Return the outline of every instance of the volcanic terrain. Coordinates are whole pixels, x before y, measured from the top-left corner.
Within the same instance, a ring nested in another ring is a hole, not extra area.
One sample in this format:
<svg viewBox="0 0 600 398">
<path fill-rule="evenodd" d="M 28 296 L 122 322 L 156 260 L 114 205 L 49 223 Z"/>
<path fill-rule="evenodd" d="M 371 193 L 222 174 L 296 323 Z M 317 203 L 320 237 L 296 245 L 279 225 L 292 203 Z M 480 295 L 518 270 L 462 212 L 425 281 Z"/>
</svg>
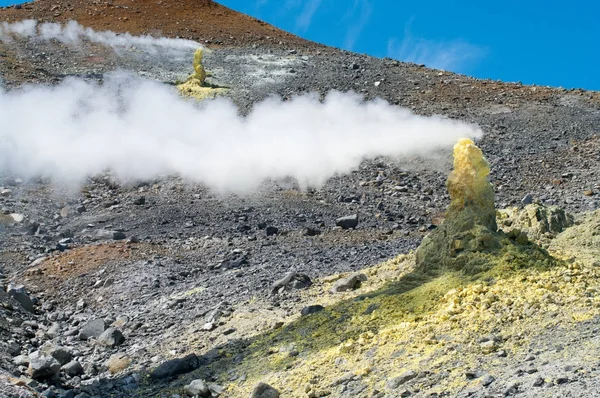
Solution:
<svg viewBox="0 0 600 398">
<path fill-rule="evenodd" d="M 64 23 L 71 20 L 99 31 L 188 39 L 205 45 L 203 64 L 208 74 L 206 86 L 233 100 L 245 116 L 256 103 L 272 95 L 288 100 L 299 94 L 355 91 L 367 100 L 380 98 L 421 115 L 438 115 L 479 125 L 485 134 L 477 143 L 490 165 L 489 180 L 495 196 L 498 247 L 480 249 L 487 254 L 468 258 L 469 269 L 445 267 L 421 274 L 418 246 L 429 235 L 427 242 L 438 241 L 440 227 L 451 201 L 445 183 L 452 169 L 451 151 L 436 158 L 368 159 L 350 174 L 333 176 L 320 188 L 301 189 L 294 181 L 266 181 L 259 191 L 246 195 L 222 195 L 177 176 L 163 176 L 143 181 L 121 181 L 109 172 L 89 177 L 83 187 L 63 189 L 43 177 L 31 181 L 0 169 L 0 396 L 15 397 L 278 397 L 320 397 L 497 396 L 558 397 L 600 396 L 600 239 L 600 93 L 478 79 L 390 59 L 379 59 L 312 43 L 208 0 L 186 1 L 57 1 L 41 0 L 0 10 L 0 23 L 27 20 Z M 192 72 L 193 49 L 176 58 L 132 48 L 122 52 L 85 40 L 75 48 L 60 42 L 19 37 L 0 44 L 0 83 L 10 94 L 30 85 L 55 85 L 72 76 L 101 85 L 112 71 L 125 70 L 172 87 L 186 80 Z M 449 250 L 466 255 L 480 250 L 452 242 Z M 33 118 L 43 104 L 31 104 Z"/>
</svg>

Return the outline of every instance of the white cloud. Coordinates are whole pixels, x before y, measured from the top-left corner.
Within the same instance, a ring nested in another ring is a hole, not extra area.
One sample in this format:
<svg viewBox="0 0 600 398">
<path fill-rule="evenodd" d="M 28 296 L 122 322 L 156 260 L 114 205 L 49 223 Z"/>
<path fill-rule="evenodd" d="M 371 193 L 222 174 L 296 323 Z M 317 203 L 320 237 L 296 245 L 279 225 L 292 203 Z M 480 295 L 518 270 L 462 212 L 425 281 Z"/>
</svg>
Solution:
<svg viewBox="0 0 600 398">
<path fill-rule="evenodd" d="M 302 186 L 319 186 L 332 176 L 351 172 L 365 159 L 380 156 L 399 158 L 418 155 L 425 156 L 439 150 L 449 150 L 460 137 L 481 138 L 482 132 L 478 126 L 444 118 L 419 116 L 404 108 L 393 106 L 382 100 L 364 102 L 359 95 L 331 92 L 322 103 L 316 95 L 301 96 L 288 101 L 272 98 L 257 104 L 247 117 L 242 117 L 234 104 L 227 99 L 207 100 L 197 105 L 180 97 L 172 87 L 126 75 L 105 76 L 103 86 L 72 78 L 54 87 L 36 86 L 10 92 L 0 91 L 0 170 L 8 170 L 25 179 L 47 174 L 56 182 L 67 185 L 81 183 L 86 176 L 95 175 L 109 169 L 124 180 L 153 178 L 165 174 L 177 174 L 189 181 L 200 182 L 219 192 L 247 193 L 257 189 L 263 181 L 293 178 Z M 30 116 L 35 103 L 35 117 Z"/>
<path fill-rule="evenodd" d="M 127 47 L 134 46 L 142 48 L 146 51 L 155 53 L 159 50 L 194 50 L 202 46 L 198 43 L 190 40 L 165 38 L 166 37 L 156 38 L 149 36 L 134 36 L 128 33 L 118 34 L 111 31 L 98 31 L 84 27 L 75 21 L 70 21 L 63 25 L 56 23 L 39 23 L 33 19 L 10 24 L 5 22 L 0 24 L 0 42 L 10 42 L 15 37 L 30 38 L 43 41 L 56 40 L 62 43 L 77 46 L 84 39 L 111 47 L 115 50 Z"/>
<path fill-rule="evenodd" d="M 350 27 L 346 34 L 344 42 L 344 48 L 348 50 L 352 50 L 356 42 L 360 36 L 365 26 L 369 21 L 373 8 L 371 2 L 368 0 L 354 0 L 352 5 L 344 18 L 344 20 L 349 22 Z"/>
<path fill-rule="evenodd" d="M 407 26 L 403 39 L 400 41 L 396 38 L 388 39 L 387 56 L 407 62 L 411 62 L 419 64 L 424 64 L 429 67 L 457 72 L 463 72 L 469 69 L 469 67 L 477 63 L 486 55 L 487 51 L 485 48 L 470 43 L 462 39 L 444 40 L 437 41 L 413 36 L 410 30 L 410 22 Z"/>
<path fill-rule="evenodd" d="M 319 8 L 321 4 L 322 0 L 308 0 L 305 4 L 301 12 L 296 21 L 296 27 L 302 31 L 306 31 L 311 24 L 314 16 L 316 12 Z"/>
</svg>

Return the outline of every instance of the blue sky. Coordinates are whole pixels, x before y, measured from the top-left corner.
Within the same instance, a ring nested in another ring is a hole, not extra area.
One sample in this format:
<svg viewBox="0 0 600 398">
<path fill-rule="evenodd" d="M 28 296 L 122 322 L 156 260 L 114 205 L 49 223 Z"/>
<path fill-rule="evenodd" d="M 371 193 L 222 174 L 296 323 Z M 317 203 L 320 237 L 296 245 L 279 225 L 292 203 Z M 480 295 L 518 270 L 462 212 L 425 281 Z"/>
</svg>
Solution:
<svg viewBox="0 0 600 398">
<path fill-rule="evenodd" d="M 506 0 L 502 1 L 444 0 L 415 1 L 389 0 L 220 0 L 221 4 L 266 21 L 276 26 L 311 40 L 357 52 L 425 64 L 429 66 L 480 77 L 535 84 L 600 90 L 600 0 Z"/>
<path fill-rule="evenodd" d="M 381 57 L 388 57 L 480 77 L 535 84 L 600 90 L 600 0 L 506 0 L 502 1 L 446 0 L 413 1 L 391 0 L 219 0 L 221 4 L 263 20 L 302 37 L 336 47 Z M 10 0 L 0 0 L 0 5 L 15 2 Z"/>
</svg>

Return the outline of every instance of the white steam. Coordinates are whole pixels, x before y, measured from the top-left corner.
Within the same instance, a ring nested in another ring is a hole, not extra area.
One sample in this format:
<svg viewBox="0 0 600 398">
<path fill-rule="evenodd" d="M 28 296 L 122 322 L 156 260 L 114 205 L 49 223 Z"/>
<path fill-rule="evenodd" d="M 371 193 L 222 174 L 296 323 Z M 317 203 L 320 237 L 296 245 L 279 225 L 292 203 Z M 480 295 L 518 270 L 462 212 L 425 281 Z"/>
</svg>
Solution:
<svg viewBox="0 0 600 398">
<path fill-rule="evenodd" d="M 301 186 L 318 186 L 334 175 L 352 171 L 365 159 L 378 156 L 402 157 L 427 154 L 440 149 L 449 149 L 461 137 L 480 138 L 483 132 L 476 126 L 439 117 L 425 117 L 412 114 L 409 110 L 391 105 L 382 100 L 363 102 L 358 95 L 331 92 L 322 103 L 316 96 L 305 95 L 286 102 L 273 98 L 257 104 L 247 117 L 239 116 L 237 107 L 227 99 L 206 100 L 199 105 L 181 98 L 172 88 L 128 75 L 111 75 L 101 85 L 70 79 L 55 87 L 36 86 L 10 92 L 0 91 L 0 169 L 6 169 L 26 178 L 48 174 L 58 183 L 82 182 L 86 177 L 110 169 L 119 177 L 125 179 L 145 179 L 164 174 L 178 174 L 188 180 L 203 183 L 220 192 L 247 192 L 255 189 L 266 179 L 295 178 Z"/>
<path fill-rule="evenodd" d="M 0 23 L 0 42 L 10 42 L 15 38 L 27 38 L 45 41 L 56 40 L 62 43 L 77 46 L 84 40 L 105 45 L 116 50 L 121 48 L 134 46 L 145 49 L 147 51 L 154 52 L 160 49 L 181 50 L 195 50 L 202 46 L 198 43 L 190 40 L 165 38 L 156 38 L 149 36 L 134 36 L 128 33 L 119 34 L 109 31 L 98 32 L 90 28 L 86 28 L 74 21 L 70 21 L 63 25 L 56 23 L 39 23 L 34 20 L 25 20 L 10 24 L 6 22 Z"/>
</svg>

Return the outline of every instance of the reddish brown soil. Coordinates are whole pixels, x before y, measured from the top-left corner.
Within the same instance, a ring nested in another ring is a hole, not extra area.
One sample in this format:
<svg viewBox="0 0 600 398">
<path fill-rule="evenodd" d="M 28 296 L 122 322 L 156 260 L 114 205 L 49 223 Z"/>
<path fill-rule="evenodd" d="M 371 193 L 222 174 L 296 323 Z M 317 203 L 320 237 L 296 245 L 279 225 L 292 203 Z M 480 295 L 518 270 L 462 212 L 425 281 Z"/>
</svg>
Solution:
<svg viewBox="0 0 600 398">
<path fill-rule="evenodd" d="M 63 22 L 74 19 L 85 26 L 98 30 L 110 30 L 116 32 L 128 32 L 135 35 L 145 35 L 177 37 L 199 41 L 211 45 L 223 45 L 240 46 L 254 44 L 271 45 L 298 48 L 313 47 L 315 44 L 283 31 L 259 20 L 232 10 L 209 0 L 110 0 L 106 1 L 96 0 L 72 0 L 68 1 L 50 0 L 40 0 L 24 4 L 19 8 L 0 8 L 0 21 L 12 22 L 27 19 L 34 19 L 46 22 Z"/>
<path fill-rule="evenodd" d="M 136 259 L 140 258 L 140 247 L 137 245 L 122 243 L 116 244 L 110 243 L 108 244 L 102 244 L 78 247 L 68 251 L 54 255 L 42 262 L 39 266 L 29 269 L 25 274 L 34 280 L 38 279 L 51 278 L 58 281 L 62 281 L 88 273 L 116 260 L 129 259 Z"/>
</svg>

